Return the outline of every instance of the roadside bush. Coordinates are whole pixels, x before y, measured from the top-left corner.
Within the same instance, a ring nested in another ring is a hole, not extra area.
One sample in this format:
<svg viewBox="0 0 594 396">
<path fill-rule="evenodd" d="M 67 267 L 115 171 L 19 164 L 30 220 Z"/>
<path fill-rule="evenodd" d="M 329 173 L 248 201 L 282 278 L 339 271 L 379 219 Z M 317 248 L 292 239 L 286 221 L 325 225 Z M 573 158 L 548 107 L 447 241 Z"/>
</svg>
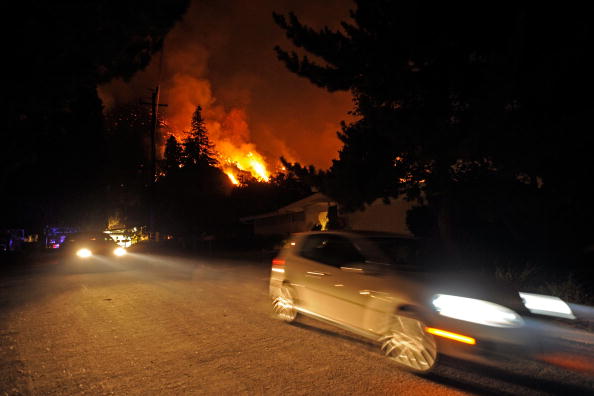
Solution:
<svg viewBox="0 0 594 396">
<path fill-rule="evenodd" d="M 586 305 L 594 305 L 593 297 L 582 283 L 576 281 L 574 275 L 570 274 L 565 280 L 560 280 L 547 282 L 537 290 L 543 294 L 556 296 L 568 302 Z"/>
<path fill-rule="evenodd" d="M 536 278 L 541 277 L 542 270 L 538 266 L 531 264 L 527 264 L 520 267 L 509 265 L 500 265 L 495 267 L 495 278 L 509 282 L 520 288 L 525 286 Z"/>
<path fill-rule="evenodd" d="M 494 275 L 497 279 L 506 281 L 514 285 L 518 290 L 554 296 L 558 297 L 567 302 L 586 305 L 594 305 L 594 298 L 589 292 L 588 288 L 581 282 L 575 279 L 575 275 L 571 273 L 566 276 L 561 278 L 556 274 L 550 271 L 545 271 L 541 267 L 534 265 L 528 264 L 520 267 L 506 266 L 497 266 Z"/>
</svg>

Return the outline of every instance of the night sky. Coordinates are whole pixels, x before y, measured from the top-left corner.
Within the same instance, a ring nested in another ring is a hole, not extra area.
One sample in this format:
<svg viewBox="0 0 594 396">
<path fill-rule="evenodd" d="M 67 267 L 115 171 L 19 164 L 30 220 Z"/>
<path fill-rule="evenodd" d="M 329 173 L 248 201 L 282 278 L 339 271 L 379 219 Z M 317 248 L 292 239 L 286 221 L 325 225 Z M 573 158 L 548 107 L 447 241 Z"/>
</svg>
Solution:
<svg viewBox="0 0 594 396">
<path fill-rule="evenodd" d="M 325 27 L 339 28 L 339 21 L 349 19 L 349 10 L 353 8 L 352 2 L 345 0 L 318 1 L 308 0 L 255 1 L 237 0 L 223 2 L 208 0 L 193 2 L 182 21 L 176 25 L 166 38 L 161 77 L 161 103 L 168 103 L 163 114 L 173 133 L 183 138 L 181 131 L 188 129 L 192 113 L 198 104 L 202 105 L 212 141 L 225 153 L 254 151 L 264 156 L 271 171 L 275 170 L 281 155 L 291 160 L 326 168 L 337 155 L 340 143 L 336 136 L 341 120 L 349 119 L 348 111 L 352 109 L 351 94 L 344 92 L 331 94 L 290 72 L 277 60 L 273 49 L 275 45 L 291 48 L 281 29 L 273 23 L 272 12 L 282 13 L 295 12 L 305 23 L 317 28 Z M 159 80 L 159 66 L 161 58 L 157 53 L 147 70 L 140 72 L 128 83 L 116 81 L 100 88 L 100 93 L 107 108 L 117 103 L 136 102 L 141 97 L 146 99 Z"/>
</svg>

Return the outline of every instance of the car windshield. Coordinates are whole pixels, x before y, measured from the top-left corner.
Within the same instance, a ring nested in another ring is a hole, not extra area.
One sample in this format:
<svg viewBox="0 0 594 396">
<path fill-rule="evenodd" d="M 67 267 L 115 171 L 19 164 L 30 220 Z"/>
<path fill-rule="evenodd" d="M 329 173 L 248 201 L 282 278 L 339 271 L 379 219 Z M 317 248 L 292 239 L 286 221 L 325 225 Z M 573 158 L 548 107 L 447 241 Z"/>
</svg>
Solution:
<svg viewBox="0 0 594 396">
<path fill-rule="evenodd" d="M 87 242 L 92 241 L 98 243 L 102 242 L 109 243 L 113 242 L 113 239 L 109 235 L 100 233 L 76 233 L 68 236 L 67 241 L 72 243 L 73 242 Z"/>
</svg>

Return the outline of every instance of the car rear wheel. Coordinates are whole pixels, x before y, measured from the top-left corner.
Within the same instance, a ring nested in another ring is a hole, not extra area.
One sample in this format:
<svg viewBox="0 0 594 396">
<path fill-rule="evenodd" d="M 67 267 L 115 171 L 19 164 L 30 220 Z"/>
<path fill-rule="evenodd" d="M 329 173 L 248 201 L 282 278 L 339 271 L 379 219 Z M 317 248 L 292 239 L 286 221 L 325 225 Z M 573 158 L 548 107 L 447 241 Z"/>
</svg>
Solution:
<svg viewBox="0 0 594 396">
<path fill-rule="evenodd" d="M 390 359 L 406 369 L 418 373 L 427 373 L 433 369 L 437 360 L 437 346 L 434 337 L 426 332 L 424 323 L 416 318 L 398 315 L 394 315 L 388 332 L 380 339 L 382 352 Z"/>
<path fill-rule="evenodd" d="M 287 322 L 291 322 L 295 320 L 297 316 L 297 311 L 295 307 L 294 293 L 292 289 L 287 285 L 283 285 L 279 290 L 278 294 L 273 300 L 273 313 L 275 317 L 282 320 Z"/>
</svg>

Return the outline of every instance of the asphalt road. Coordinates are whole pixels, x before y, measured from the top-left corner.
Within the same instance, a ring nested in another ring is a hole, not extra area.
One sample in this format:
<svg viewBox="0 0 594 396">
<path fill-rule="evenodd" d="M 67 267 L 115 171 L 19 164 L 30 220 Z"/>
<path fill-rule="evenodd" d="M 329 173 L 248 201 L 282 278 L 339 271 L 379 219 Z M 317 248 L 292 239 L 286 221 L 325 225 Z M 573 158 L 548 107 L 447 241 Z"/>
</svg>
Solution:
<svg viewBox="0 0 594 396">
<path fill-rule="evenodd" d="M 424 378 L 400 370 L 381 356 L 376 345 L 338 329 L 306 318 L 291 326 L 271 318 L 267 291 L 268 263 L 252 260 L 218 260 L 141 254 L 126 264 L 66 265 L 49 254 L 17 263 L 3 264 L 0 285 L 0 394 L 64 395 L 81 394 L 105 395 L 165 394 L 270 395 L 349 394 L 391 395 L 522 394 L 577 394 L 594 393 L 593 377 L 540 363 L 511 361 L 495 366 L 481 366 L 450 360 L 434 375 Z"/>
</svg>

